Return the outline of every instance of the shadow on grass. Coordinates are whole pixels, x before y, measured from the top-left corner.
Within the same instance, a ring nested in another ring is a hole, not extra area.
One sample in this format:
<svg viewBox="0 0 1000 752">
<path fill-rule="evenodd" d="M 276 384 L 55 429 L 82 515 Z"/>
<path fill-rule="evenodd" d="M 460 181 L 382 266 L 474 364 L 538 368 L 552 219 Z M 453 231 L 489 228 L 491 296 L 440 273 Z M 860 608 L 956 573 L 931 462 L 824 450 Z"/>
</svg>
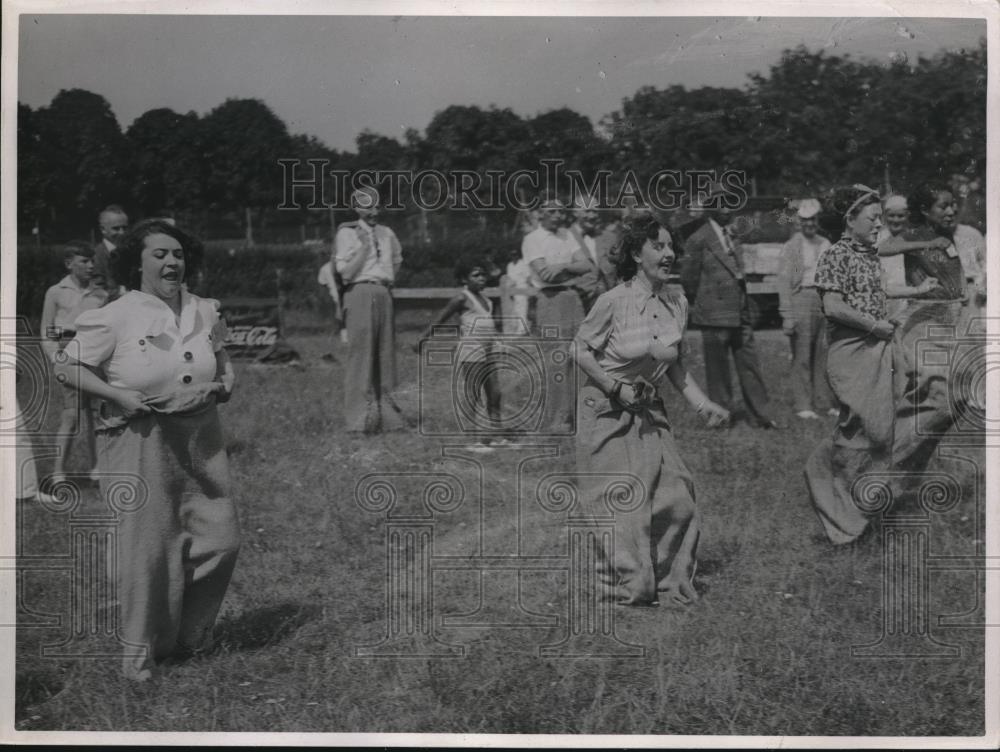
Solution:
<svg viewBox="0 0 1000 752">
<path fill-rule="evenodd" d="M 15 689 L 16 707 L 19 712 L 25 708 L 39 705 L 51 699 L 64 689 L 64 683 L 62 679 L 54 674 L 35 671 L 17 671 L 15 679 Z"/>
<path fill-rule="evenodd" d="M 294 603 L 285 603 L 259 609 L 221 620 L 216 628 L 217 642 L 233 651 L 254 650 L 271 646 L 285 639 L 306 623 L 320 618 L 322 611 L 320 606 Z"/>
</svg>

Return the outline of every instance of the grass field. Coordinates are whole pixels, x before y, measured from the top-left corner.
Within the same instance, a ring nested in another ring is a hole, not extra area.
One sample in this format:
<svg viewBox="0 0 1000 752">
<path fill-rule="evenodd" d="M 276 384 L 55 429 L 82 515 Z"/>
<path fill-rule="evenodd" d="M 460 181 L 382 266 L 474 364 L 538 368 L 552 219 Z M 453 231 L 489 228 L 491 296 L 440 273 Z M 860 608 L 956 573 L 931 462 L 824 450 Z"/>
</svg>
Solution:
<svg viewBox="0 0 1000 752">
<path fill-rule="evenodd" d="M 480 500 L 475 464 L 442 456 L 442 441 L 422 438 L 414 431 L 353 440 L 342 433 L 341 402 L 344 350 L 334 346 L 339 363 L 323 362 L 332 340 L 303 319 L 288 338 L 303 356 L 303 368 L 239 365 L 238 390 L 223 412 L 244 539 L 238 566 L 217 631 L 221 646 L 212 654 L 169 666 L 144 686 L 124 682 L 116 660 L 64 660 L 40 657 L 41 645 L 58 641 L 65 628 L 22 627 L 17 630 L 16 723 L 20 730 L 223 731 L 319 731 L 823 735 L 977 735 L 983 733 L 984 636 L 981 628 L 942 628 L 937 616 L 974 610 L 981 593 L 972 573 L 933 573 L 929 579 L 931 628 L 937 640 L 961 647 L 959 658 L 851 658 L 851 646 L 875 642 L 882 632 L 882 545 L 877 536 L 860 546 L 834 549 L 823 540 L 800 471 L 814 445 L 831 430 L 831 421 L 796 422 L 788 398 L 786 343 L 779 330 L 759 332 L 759 345 L 785 430 L 766 433 L 741 424 L 723 434 L 704 428 L 675 392 L 665 394 L 682 452 L 698 483 L 703 529 L 697 584 L 702 600 L 688 608 L 615 609 L 617 637 L 646 649 L 642 658 L 539 658 L 538 645 L 556 642 L 567 628 L 564 573 L 534 572 L 523 575 L 521 598 L 526 610 L 556 618 L 555 625 L 494 627 L 442 626 L 441 617 L 475 610 L 479 601 L 478 577 L 472 570 L 435 572 L 433 614 L 439 640 L 466 647 L 461 658 L 358 658 L 354 648 L 379 642 L 386 629 L 386 524 L 384 516 L 365 511 L 354 500 L 355 482 L 369 473 L 451 472 L 471 493 L 459 510 L 436 515 L 434 553 L 470 554 L 479 546 L 479 523 L 491 551 L 564 553 L 565 516 L 546 512 L 528 496 L 514 498 L 510 458 L 528 450 L 499 450 L 489 457 Z M 974 554 L 984 524 L 973 491 L 982 475 L 960 461 L 937 459 L 935 468 L 961 476 L 964 498 L 957 508 L 931 520 L 930 553 Z M 31 505 L 20 510 L 24 553 L 52 556 L 68 550 L 67 518 Z M 33 611 L 66 612 L 69 577 L 60 573 L 25 573 L 24 601 Z M 399 362 L 404 410 L 416 414 L 416 356 L 410 349 L 424 313 L 400 330 Z M 573 470 L 572 441 L 556 442 L 560 454 L 524 462 L 525 489 L 546 473 Z M 509 593 L 491 579 L 483 606 L 488 621 L 502 621 Z M 447 391 L 438 384 L 424 394 L 434 412 L 450 409 Z M 697 333 L 691 333 L 690 367 L 703 384 Z M 963 450 L 982 469 L 983 451 L 979 447 Z"/>
</svg>

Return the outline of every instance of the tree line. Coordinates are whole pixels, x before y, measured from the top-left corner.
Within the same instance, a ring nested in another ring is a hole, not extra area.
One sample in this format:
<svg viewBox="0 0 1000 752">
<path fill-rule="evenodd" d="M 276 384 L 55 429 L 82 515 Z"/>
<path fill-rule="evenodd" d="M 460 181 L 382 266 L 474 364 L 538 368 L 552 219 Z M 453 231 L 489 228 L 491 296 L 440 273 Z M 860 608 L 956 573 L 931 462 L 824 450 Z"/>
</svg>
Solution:
<svg viewBox="0 0 1000 752">
<path fill-rule="evenodd" d="M 90 232 L 100 207 L 121 203 L 134 218 L 169 213 L 207 237 L 242 237 L 251 226 L 260 233 L 296 230 L 305 238 L 329 234 L 330 213 L 302 208 L 280 211 L 284 175 L 278 159 L 324 159 L 334 170 L 487 171 L 539 170 L 541 159 L 556 159 L 590 179 L 600 169 L 621 177 L 629 170 L 642 180 L 659 170 L 744 170 L 759 193 L 794 196 L 814 194 L 841 182 L 881 182 L 887 174 L 896 190 L 905 190 L 930 177 L 960 173 L 983 176 L 986 156 L 986 45 L 983 39 L 975 49 L 945 52 L 911 61 L 895 58 L 884 64 L 798 48 L 786 50 L 766 74 L 752 74 L 742 88 L 642 87 L 597 123 L 566 107 L 523 118 L 509 108 L 453 105 L 436 113 L 423 133 L 409 128 L 400 140 L 365 130 L 357 136 L 355 151 L 336 151 L 311 135 L 295 134 L 262 100 L 230 98 L 203 116 L 158 107 L 143 114 L 123 130 L 104 97 L 81 89 L 61 90 L 46 107 L 18 106 L 18 229 L 23 236 L 38 228 L 41 240 L 58 241 Z M 432 217 L 409 205 L 394 221 L 409 223 L 425 240 L 462 220 L 482 232 L 490 226 L 517 229 L 514 211 L 463 217 Z"/>
</svg>

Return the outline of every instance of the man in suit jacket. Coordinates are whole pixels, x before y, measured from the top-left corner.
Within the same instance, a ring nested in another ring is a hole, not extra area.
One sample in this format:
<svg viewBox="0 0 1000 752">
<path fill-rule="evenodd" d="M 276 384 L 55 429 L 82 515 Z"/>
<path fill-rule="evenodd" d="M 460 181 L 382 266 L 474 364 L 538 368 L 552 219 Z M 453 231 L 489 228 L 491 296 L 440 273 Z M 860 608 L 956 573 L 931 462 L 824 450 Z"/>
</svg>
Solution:
<svg viewBox="0 0 1000 752">
<path fill-rule="evenodd" d="M 758 362 L 747 298 L 742 252 L 739 242 L 730 231 L 731 212 L 724 208 L 706 208 L 706 218 L 685 242 L 681 270 L 682 285 L 691 304 L 689 320 L 702 330 L 707 389 L 709 398 L 716 403 L 730 408 L 733 404 L 728 352 L 732 353 L 743 398 L 753 423 L 764 428 L 776 428 L 777 424 L 770 416 L 768 395 Z M 708 200 L 708 206 L 718 206 L 721 199 L 718 191 L 713 191 Z"/>
<path fill-rule="evenodd" d="M 589 262 L 591 268 L 585 273 L 574 280 L 573 285 L 579 293 L 583 304 L 585 313 L 589 312 L 596 299 L 614 285 L 613 267 L 610 276 L 607 255 L 610 246 L 603 236 L 599 214 L 592 201 L 581 199 L 577 202 L 574 212 L 574 222 L 569 228 L 569 234 L 573 242 Z"/>
<path fill-rule="evenodd" d="M 98 220 L 101 239 L 94 247 L 94 269 L 93 280 L 96 285 L 105 289 L 109 295 L 109 300 L 117 297 L 119 284 L 114 277 L 114 260 L 117 254 L 116 247 L 128 228 L 128 217 L 123 208 L 115 203 L 103 209 L 100 213 Z"/>
</svg>

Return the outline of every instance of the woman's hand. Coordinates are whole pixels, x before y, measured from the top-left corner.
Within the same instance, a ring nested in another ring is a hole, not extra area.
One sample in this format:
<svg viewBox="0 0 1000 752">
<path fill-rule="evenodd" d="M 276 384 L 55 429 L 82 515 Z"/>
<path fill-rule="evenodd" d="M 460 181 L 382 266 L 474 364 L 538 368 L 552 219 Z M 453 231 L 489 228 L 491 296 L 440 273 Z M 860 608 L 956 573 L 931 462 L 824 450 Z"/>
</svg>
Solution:
<svg viewBox="0 0 1000 752">
<path fill-rule="evenodd" d="M 880 320 L 875 322 L 870 332 L 870 334 L 882 340 L 889 341 L 894 337 L 895 323 L 888 320 Z"/>
<path fill-rule="evenodd" d="M 943 236 L 938 236 L 931 241 L 929 245 L 930 248 L 936 250 L 945 250 L 952 245 L 952 240 Z"/>
<path fill-rule="evenodd" d="M 233 383 L 229 383 L 224 379 L 213 383 L 216 402 L 221 404 L 228 402 L 232 395 L 233 387 Z"/>
<path fill-rule="evenodd" d="M 726 425 L 729 423 L 731 416 L 730 412 L 721 406 L 707 399 L 697 412 L 706 419 L 707 427 L 714 428 Z"/>
<path fill-rule="evenodd" d="M 124 389 L 118 389 L 116 394 L 113 400 L 123 409 L 127 418 L 137 414 L 142 414 L 150 412 L 150 408 L 146 405 L 144 395 L 140 392 L 136 390 Z"/>
<path fill-rule="evenodd" d="M 918 294 L 923 295 L 928 293 L 940 287 L 940 285 L 936 277 L 926 277 L 917 287 Z"/>
</svg>

